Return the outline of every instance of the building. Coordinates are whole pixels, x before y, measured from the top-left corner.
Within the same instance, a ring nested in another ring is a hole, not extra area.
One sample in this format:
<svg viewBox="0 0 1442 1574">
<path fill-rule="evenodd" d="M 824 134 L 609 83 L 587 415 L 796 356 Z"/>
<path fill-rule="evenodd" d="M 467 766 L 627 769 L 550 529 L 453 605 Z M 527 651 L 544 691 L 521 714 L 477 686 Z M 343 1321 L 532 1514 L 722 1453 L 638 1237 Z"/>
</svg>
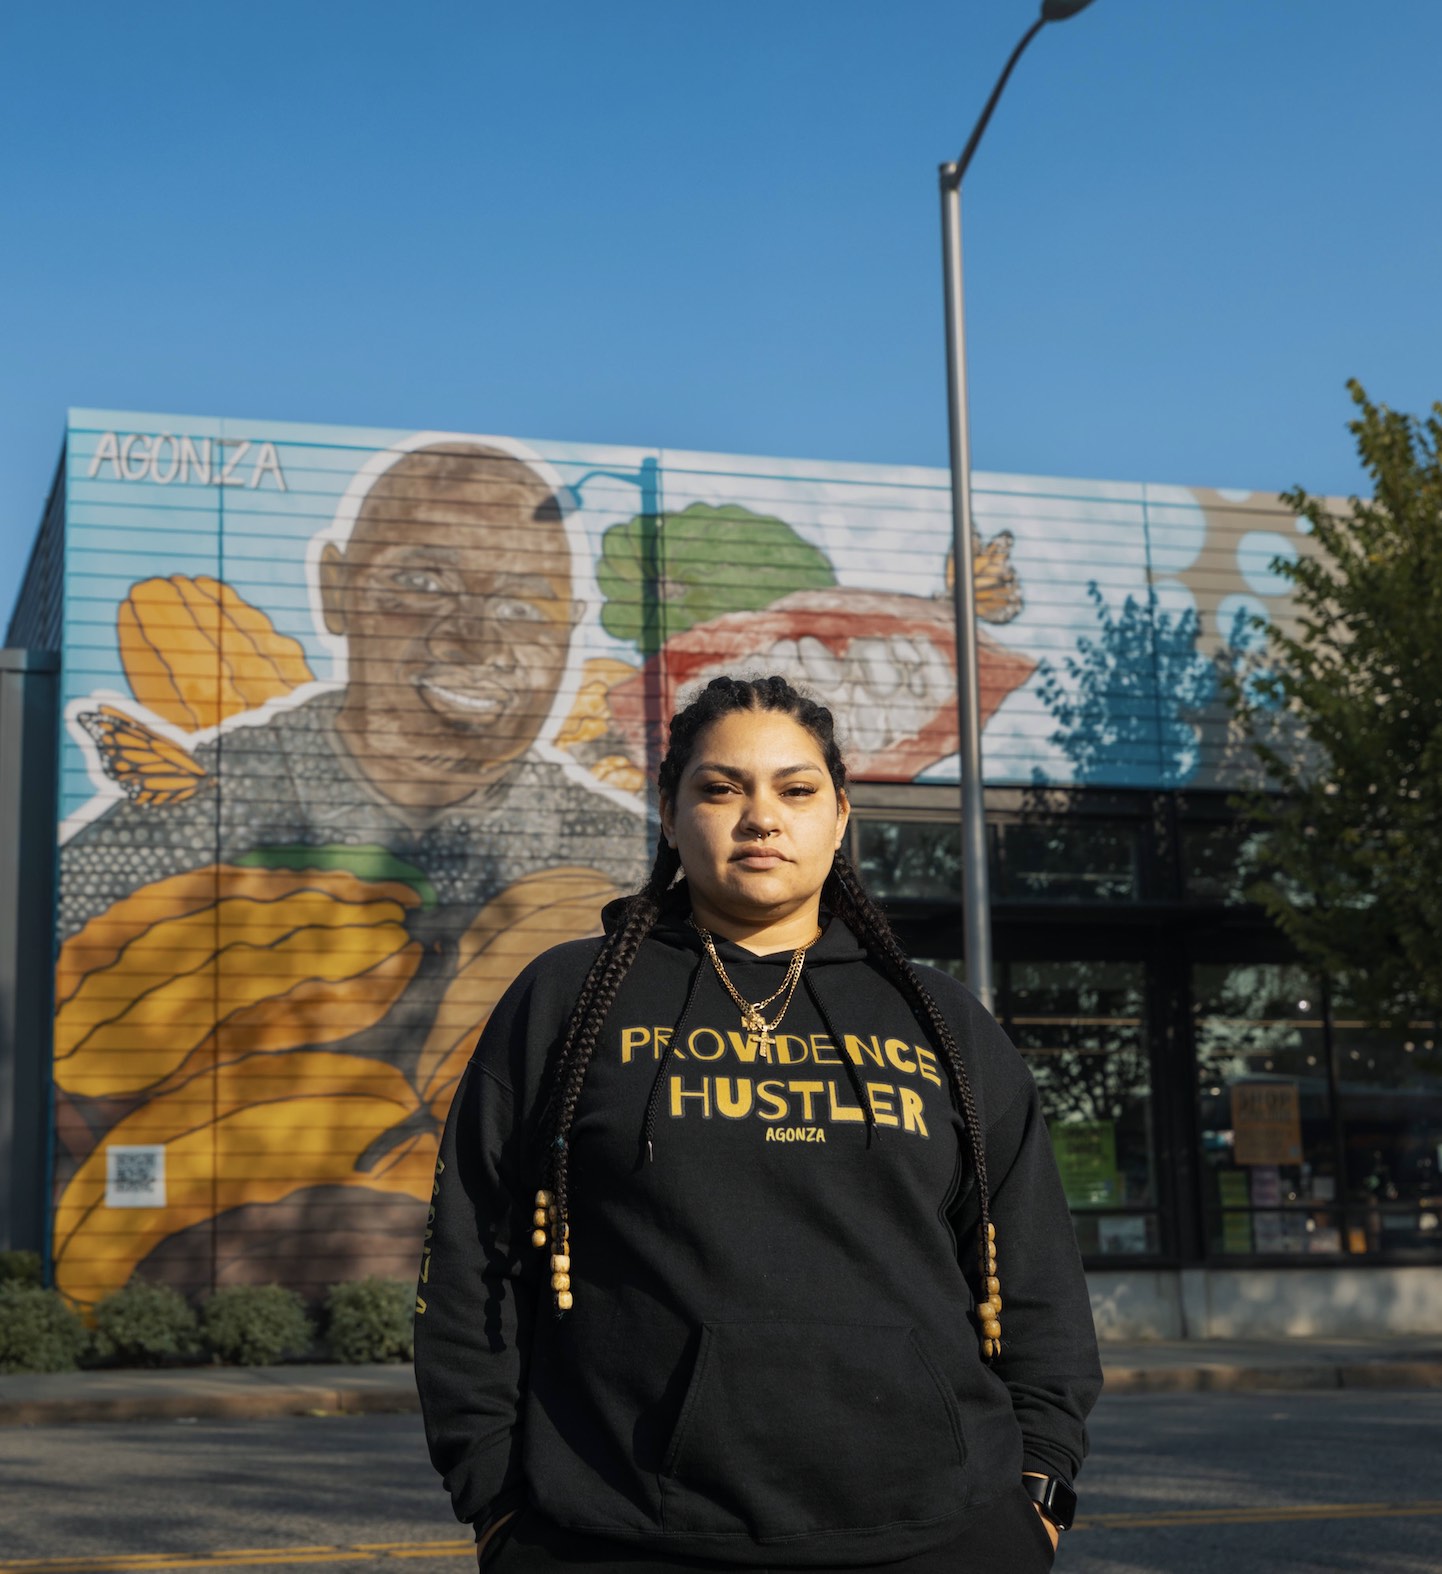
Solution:
<svg viewBox="0 0 1442 1574">
<path fill-rule="evenodd" d="M 805 682 L 837 712 L 856 781 L 850 850 L 916 956 L 956 969 L 961 955 L 949 498 L 945 472 L 420 433 L 75 410 L 0 667 L 5 862 L 0 871 L 0 1067 L 14 1116 L 0 1158 L 10 1244 L 45 1246 L 58 1286 L 87 1305 L 139 1272 L 194 1290 L 250 1279 L 319 1287 L 366 1271 L 409 1277 L 430 1189 L 436 1132 L 478 1026 L 519 966 L 546 945 L 593 930 L 601 901 L 640 878 L 655 837 L 647 791 L 675 694 L 720 670 L 778 670 Z M 1271 566 L 1309 544 L 1274 498 L 1205 489 L 978 475 L 975 486 L 985 764 L 994 874 L 998 1012 L 1038 1076 L 1104 1334 L 1442 1328 L 1442 1298 L 1425 1267 L 1442 1259 L 1442 1061 L 1428 1023 L 1391 1038 L 1363 1029 L 1239 896 L 1231 792 L 1246 780 L 1247 758 L 1229 732 L 1218 676 L 1255 644 L 1245 615 L 1287 620 L 1286 581 Z"/>
</svg>

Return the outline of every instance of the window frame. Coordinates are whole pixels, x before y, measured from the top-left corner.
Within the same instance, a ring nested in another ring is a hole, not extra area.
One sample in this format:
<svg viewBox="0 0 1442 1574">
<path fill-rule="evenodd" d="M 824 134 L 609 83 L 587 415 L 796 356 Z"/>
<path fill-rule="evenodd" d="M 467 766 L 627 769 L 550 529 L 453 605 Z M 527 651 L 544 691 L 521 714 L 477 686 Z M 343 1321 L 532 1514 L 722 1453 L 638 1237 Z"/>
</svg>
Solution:
<svg viewBox="0 0 1442 1574">
<path fill-rule="evenodd" d="M 1127 1210 L 1157 1214 L 1159 1251 L 1144 1254 L 1083 1254 L 1088 1271 L 1175 1269 L 1180 1267 L 1309 1269 L 1442 1263 L 1438 1250 L 1406 1247 L 1359 1255 L 1349 1250 L 1357 1207 L 1348 1196 L 1332 1000 L 1326 981 L 1321 984 L 1332 1134 L 1340 1162 L 1337 1209 L 1343 1233 L 1342 1253 L 1212 1254 L 1204 1205 L 1191 968 L 1206 964 L 1296 963 L 1296 953 L 1256 905 L 1187 894 L 1182 832 L 1193 827 L 1234 823 L 1226 792 L 986 788 L 991 873 L 996 877 L 1001 826 L 1041 816 L 1083 821 L 1122 820 L 1139 827 L 1139 900 L 995 901 L 992 905 L 993 946 L 997 969 L 998 1018 L 1006 1029 L 1011 1019 L 1010 966 L 1017 962 L 1140 961 L 1143 968 L 1157 1207 Z M 860 826 L 870 819 L 959 826 L 959 791 L 953 784 L 860 782 L 849 789 L 853 812 L 844 847 L 858 866 Z M 960 891 L 951 896 L 879 897 L 909 954 L 960 961 L 963 953 Z"/>
</svg>

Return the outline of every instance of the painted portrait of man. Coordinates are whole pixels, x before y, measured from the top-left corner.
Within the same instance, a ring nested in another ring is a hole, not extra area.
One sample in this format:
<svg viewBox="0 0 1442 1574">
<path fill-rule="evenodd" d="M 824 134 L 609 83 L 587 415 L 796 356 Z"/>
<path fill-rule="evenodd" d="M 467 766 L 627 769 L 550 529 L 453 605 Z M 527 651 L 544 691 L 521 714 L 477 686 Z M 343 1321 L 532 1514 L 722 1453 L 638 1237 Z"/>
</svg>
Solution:
<svg viewBox="0 0 1442 1574">
<path fill-rule="evenodd" d="M 449 1091 L 492 1004 L 531 953 L 594 928 L 604 899 L 639 882 L 647 851 L 644 813 L 636 796 L 607 788 L 551 741 L 574 686 L 573 634 L 583 613 L 560 491 L 528 460 L 485 443 L 445 438 L 376 456 L 310 549 L 311 606 L 336 657 L 336 680 L 307 683 L 214 729 L 188 752 L 193 784 L 170 796 L 129 792 L 81 827 L 60 848 L 61 957 L 57 990 L 56 1081 L 62 1096 L 56 1259 L 61 1286 L 85 1301 L 139 1270 L 183 1283 L 278 1279 L 313 1284 L 366 1271 L 406 1271 Z M 169 1177 L 164 1204 L 148 1218 L 106 1205 L 103 1149 L 165 1147 Z M 293 1155 L 269 1181 L 251 1184 L 226 1155 L 240 1129 Z M 314 1163 L 299 1157 L 295 1127 L 338 1122 L 331 1149 Z M 220 1201 L 184 1201 L 183 1146 Z M 374 1106 L 356 1127 L 357 1098 Z M 269 1125 L 256 1111 L 273 1100 Z"/>
<path fill-rule="evenodd" d="M 570 550 L 558 499 L 521 460 L 459 442 L 432 446 L 403 456 L 370 487 L 345 547 L 327 543 L 319 564 L 320 596 L 327 630 L 347 643 L 347 682 L 335 725 L 347 751 L 391 803 L 422 809 L 448 808 L 499 780 L 536 739 L 561 684 L 579 604 L 572 599 Z"/>
</svg>

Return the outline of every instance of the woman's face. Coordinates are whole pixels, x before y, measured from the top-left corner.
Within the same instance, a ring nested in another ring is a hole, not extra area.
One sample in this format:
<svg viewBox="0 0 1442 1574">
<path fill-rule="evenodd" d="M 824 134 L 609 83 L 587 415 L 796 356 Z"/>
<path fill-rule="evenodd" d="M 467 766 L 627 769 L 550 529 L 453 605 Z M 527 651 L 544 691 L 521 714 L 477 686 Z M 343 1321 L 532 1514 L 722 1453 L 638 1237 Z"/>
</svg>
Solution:
<svg viewBox="0 0 1442 1574">
<path fill-rule="evenodd" d="M 820 747 L 809 732 L 786 714 L 764 711 L 729 713 L 710 725 L 700 736 L 679 781 L 674 800 L 661 799 L 663 834 L 680 855 L 697 921 L 708 927 L 755 929 L 808 917 L 813 927 L 821 889 L 845 830 L 849 812 L 845 797 L 834 790 Z"/>
</svg>

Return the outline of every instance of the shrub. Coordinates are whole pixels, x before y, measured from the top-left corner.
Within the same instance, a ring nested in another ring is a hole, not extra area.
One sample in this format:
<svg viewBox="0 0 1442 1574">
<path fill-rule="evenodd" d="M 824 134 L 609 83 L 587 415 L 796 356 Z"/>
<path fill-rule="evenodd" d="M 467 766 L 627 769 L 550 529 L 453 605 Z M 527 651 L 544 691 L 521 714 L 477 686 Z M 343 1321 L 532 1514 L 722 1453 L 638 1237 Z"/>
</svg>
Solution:
<svg viewBox="0 0 1442 1574">
<path fill-rule="evenodd" d="M 414 1351 L 413 1332 L 415 1293 L 413 1283 L 371 1278 L 333 1286 L 326 1297 L 327 1334 L 331 1352 L 338 1361 L 355 1364 L 412 1360 Z"/>
<path fill-rule="evenodd" d="M 86 1327 L 57 1292 L 34 1285 L 0 1281 L 0 1373 L 37 1372 L 73 1370 L 87 1342 Z"/>
<path fill-rule="evenodd" d="M 42 1267 L 40 1254 L 34 1251 L 18 1250 L 0 1251 L 0 1283 L 16 1283 L 39 1286 L 42 1281 Z"/>
<path fill-rule="evenodd" d="M 213 1354 L 223 1362 L 245 1365 L 271 1365 L 286 1357 L 307 1354 L 315 1332 L 299 1294 L 277 1285 L 261 1286 L 235 1286 L 218 1289 L 204 1304 L 201 1320 L 205 1342 Z"/>
<path fill-rule="evenodd" d="M 128 1365 L 155 1365 L 167 1357 L 194 1355 L 199 1349 L 198 1317 L 180 1293 L 171 1287 L 135 1281 L 97 1303 L 91 1347 L 95 1356 L 103 1360 L 114 1359 Z"/>
</svg>

